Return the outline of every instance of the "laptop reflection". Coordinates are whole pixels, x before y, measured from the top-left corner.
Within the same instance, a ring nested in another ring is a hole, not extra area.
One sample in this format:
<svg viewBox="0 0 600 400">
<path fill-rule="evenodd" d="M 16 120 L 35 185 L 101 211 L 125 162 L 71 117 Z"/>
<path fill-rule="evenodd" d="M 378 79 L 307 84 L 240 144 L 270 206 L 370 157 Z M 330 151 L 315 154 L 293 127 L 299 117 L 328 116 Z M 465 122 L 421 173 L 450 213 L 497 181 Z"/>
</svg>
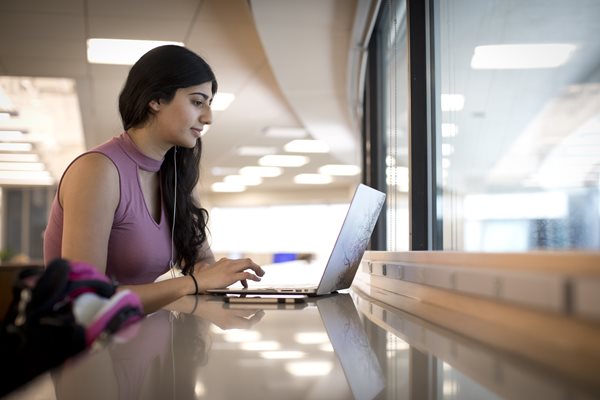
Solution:
<svg viewBox="0 0 600 400">
<path fill-rule="evenodd" d="M 371 347 L 350 294 L 339 294 L 318 299 L 315 301 L 332 346 L 339 360 L 350 388 L 355 399 L 373 399 L 382 391 L 385 386 L 384 376 L 380 365 Z"/>
</svg>

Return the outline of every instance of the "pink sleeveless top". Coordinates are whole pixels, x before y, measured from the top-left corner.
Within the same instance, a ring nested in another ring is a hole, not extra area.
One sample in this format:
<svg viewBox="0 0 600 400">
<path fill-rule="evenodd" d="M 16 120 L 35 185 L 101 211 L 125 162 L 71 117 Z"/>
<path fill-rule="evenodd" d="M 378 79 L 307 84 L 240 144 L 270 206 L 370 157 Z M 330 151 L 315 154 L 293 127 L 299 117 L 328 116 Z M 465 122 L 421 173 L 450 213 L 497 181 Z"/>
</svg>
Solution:
<svg viewBox="0 0 600 400">
<path fill-rule="evenodd" d="M 142 154 L 127 134 L 127 132 L 116 137 L 84 154 L 95 152 L 103 154 L 111 160 L 117 168 L 120 179 L 120 199 L 114 217 L 108 245 L 106 275 L 122 284 L 135 284 L 150 283 L 168 270 L 171 253 L 171 235 L 164 204 L 161 208 L 160 223 L 156 222 L 147 208 L 143 195 L 139 178 L 138 169 L 153 172 L 159 171 L 162 161 L 152 159 Z M 59 202 L 60 183 L 59 189 L 53 201 L 48 224 L 44 236 L 44 261 L 46 265 L 52 260 L 61 256 L 63 224 L 63 209 Z"/>
</svg>

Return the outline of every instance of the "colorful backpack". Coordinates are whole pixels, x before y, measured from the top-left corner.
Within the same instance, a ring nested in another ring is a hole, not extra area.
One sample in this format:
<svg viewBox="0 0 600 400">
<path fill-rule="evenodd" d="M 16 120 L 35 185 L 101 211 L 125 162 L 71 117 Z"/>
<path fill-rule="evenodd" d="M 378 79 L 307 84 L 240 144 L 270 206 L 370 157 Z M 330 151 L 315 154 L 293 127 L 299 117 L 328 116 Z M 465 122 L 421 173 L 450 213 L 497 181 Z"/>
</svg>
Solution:
<svg viewBox="0 0 600 400">
<path fill-rule="evenodd" d="M 120 329 L 140 319 L 143 314 L 142 305 L 138 296 L 129 290 L 116 291 L 116 285 L 90 264 L 62 259 L 53 260 L 45 269 L 26 269 L 20 272 L 13 286 L 13 298 L 0 328 L 0 373 L 2 377 L 0 382 L 0 396 L 9 392 L 38 375 L 61 364 L 70 357 L 102 341 Z"/>
</svg>

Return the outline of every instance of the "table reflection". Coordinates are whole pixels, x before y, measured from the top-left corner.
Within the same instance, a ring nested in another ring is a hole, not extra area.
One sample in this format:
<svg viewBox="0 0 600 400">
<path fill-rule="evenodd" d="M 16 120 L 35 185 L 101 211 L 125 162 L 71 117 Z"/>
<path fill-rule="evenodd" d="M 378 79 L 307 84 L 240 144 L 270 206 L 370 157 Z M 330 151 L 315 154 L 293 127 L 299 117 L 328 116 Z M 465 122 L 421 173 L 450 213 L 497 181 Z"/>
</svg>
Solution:
<svg viewBox="0 0 600 400">
<path fill-rule="evenodd" d="M 232 399 L 236 398 L 253 399 L 487 399 L 505 398 L 584 399 L 599 397 L 596 389 L 568 380 L 549 369 L 498 351 L 364 296 L 359 291 L 310 300 L 302 307 L 227 305 L 216 297 L 186 297 L 147 317 L 141 322 L 119 333 L 106 347 L 84 354 L 11 395 L 9 399 Z"/>
</svg>

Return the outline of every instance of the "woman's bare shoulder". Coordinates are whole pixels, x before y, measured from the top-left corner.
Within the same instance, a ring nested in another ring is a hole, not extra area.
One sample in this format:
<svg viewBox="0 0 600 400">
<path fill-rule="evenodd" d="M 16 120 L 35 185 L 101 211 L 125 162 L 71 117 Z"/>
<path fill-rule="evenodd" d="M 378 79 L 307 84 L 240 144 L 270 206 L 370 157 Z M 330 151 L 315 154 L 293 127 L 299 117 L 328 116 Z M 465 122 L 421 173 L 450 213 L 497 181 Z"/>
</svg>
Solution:
<svg viewBox="0 0 600 400">
<path fill-rule="evenodd" d="M 97 196 L 105 200 L 118 200 L 119 192 L 119 174 L 115 165 L 108 157 L 101 153 L 97 152 L 89 152 L 77 158 L 68 168 L 63 177 L 60 188 L 61 200 L 68 196 L 80 194 L 84 192 L 88 195 Z"/>
</svg>

